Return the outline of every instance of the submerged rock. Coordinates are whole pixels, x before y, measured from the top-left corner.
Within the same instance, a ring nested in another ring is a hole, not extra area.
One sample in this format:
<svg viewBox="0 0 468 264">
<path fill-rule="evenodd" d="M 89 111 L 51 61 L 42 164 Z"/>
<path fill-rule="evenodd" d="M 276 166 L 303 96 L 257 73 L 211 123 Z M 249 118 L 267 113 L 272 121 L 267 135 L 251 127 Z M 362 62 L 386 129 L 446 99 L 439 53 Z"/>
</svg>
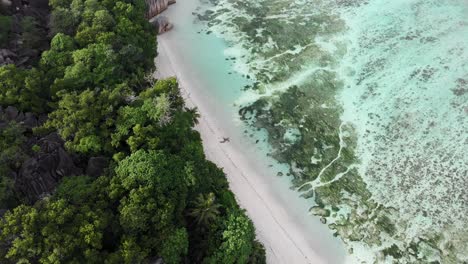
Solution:
<svg viewBox="0 0 468 264">
<path fill-rule="evenodd" d="M 330 211 L 326 209 L 322 208 L 318 206 L 311 207 L 309 211 L 313 214 L 319 216 L 326 217 L 330 216 Z"/>
</svg>

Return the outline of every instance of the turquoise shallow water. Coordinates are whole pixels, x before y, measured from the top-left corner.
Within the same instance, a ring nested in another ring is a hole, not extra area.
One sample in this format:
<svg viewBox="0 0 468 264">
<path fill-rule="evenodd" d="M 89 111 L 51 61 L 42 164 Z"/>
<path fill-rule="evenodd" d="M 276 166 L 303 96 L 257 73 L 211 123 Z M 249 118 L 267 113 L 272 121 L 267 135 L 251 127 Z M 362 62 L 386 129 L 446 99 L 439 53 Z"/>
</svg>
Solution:
<svg viewBox="0 0 468 264">
<path fill-rule="evenodd" d="M 206 100 L 206 105 L 202 100 L 203 109 L 210 112 L 208 123 L 214 129 L 221 128 L 232 144 L 241 150 L 242 154 L 252 162 L 255 171 L 262 176 L 255 176 L 263 179 L 263 175 L 272 177 L 267 182 L 268 188 L 283 204 L 287 204 L 289 208 L 283 208 L 281 212 L 292 216 L 299 227 L 307 233 L 306 243 L 319 258 L 327 263 L 345 263 L 346 254 L 342 242 L 332 235 L 331 231 L 321 223 L 319 218 L 309 214 L 308 210 L 313 201 L 301 199 L 294 190 L 290 189 L 291 183 L 291 177 L 277 177 L 278 172 L 287 174 L 289 169 L 287 164 L 280 164 L 266 154 L 272 152 L 272 148 L 267 141 L 267 131 L 263 129 L 252 128 L 240 119 L 239 111 L 240 107 L 238 99 L 245 95 L 245 85 L 253 85 L 253 80 L 235 70 L 236 61 L 228 50 L 230 45 L 223 39 L 218 37 L 213 33 L 207 33 L 207 28 L 205 22 L 200 21 L 192 13 L 201 12 L 201 8 L 206 7 L 208 3 L 201 3 L 197 0 L 186 0 L 170 7 L 163 15 L 168 17 L 174 25 L 174 29 L 160 37 L 168 40 L 166 45 L 170 43 L 173 57 L 178 65 L 172 65 L 180 75 L 191 83 L 190 92 L 197 93 L 197 97 Z M 182 92 L 187 93 L 183 86 Z M 185 95 L 191 97 L 190 93 Z"/>
<path fill-rule="evenodd" d="M 256 155 L 273 157 L 285 166 L 277 170 L 292 177 L 282 177 L 301 194 L 311 198 L 306 202 L 314 213 L 344 241 L 355 259 L 367 263 L 427 263 L 434 260 L 443 263 L 460 263 L 468 259 L 468 218 L 468 159 L 466 153 L 468 145 L 468 3 L 464 0 L 429 1 L 413 0 L 381 0 L 359 1 L 303 0 L 297 1 L 275 0 L 219 0 L 205 3 L 196 12 L 201 20 L 194 26 L 189 26 L 195 17 L 188 13 L 179 19 L 188 25 L 180 28 L 181 41 L 193 42 L 184 46 L 184 52 L 195 66 L 194 74 L 205 80 L 214 104 L 219 106 L 219 117 L 230 116 L 225 122 L 239 124 L 238 110 L 248 132 L 245 136 L 260 141 Z M 253 85 L 250 89 L 241 89 L 247 84 Z"/>
<path fill-rule="evenodd" d="M 467 140 L 468 14 L 466 1 L 280 1 L 226 1 L 217 1 L 207 19 L 212 29 L 232 44 L 228 52 L 241 58 L 235 68 L 240 72 L 254 76 L 258 84 L 256 88 L 242 94 L 238 102 L 244 106 L 253 126 L 265 128 L 269 133 L 269 141 L 273 148 L 272 155 L 291 166 L 297 186 L 314 198 L 320 208 L 314 208 L 313 212 L 324 217 L 360 259 L 367 261 L 434 261 L 457 263 L 466 259 L 467 173 Z"/>
<path fill-rule="evenodd" d="M 406 230 L 409 235 L 415 236 L 432 230 L 449 226 L 466 227 L 467 204 L 466 189 L 468 185 L 467 172 L 468 161 L 466 153 L 468 142 L 468 98 L 466 82 L 468 78 L 468 1 L 370 1 L 370 3 L 356 10 L 350 10 L 343 15 L 349 28 L 349 51 L 344 60 L 342 69 L 355 72 L 346 76 L 345 88 L 340 96 L 344 109 L 342 119 L 355 125 L 359 138 L 357 149 L 361 163 L 360 172 L 369 185 L 375 199 L 383 204 L 398 208 L 402 216 L 411 222 Z"/>
<path fill-rule="evenodd" d="M 467 232 L 468 198 L 466 192 L 468 184 L 468 159 L 466 153 L 468 145 L 468 96 L 467 92 L 468 66 L 468 3 L 464 1 L 371 1 L 360 8 L 343 12 L 343 16 L 349 28 L 347 34 L 348 53 L 343 60 L 340 73 L 345 79 L 345 87 L 338 97 L 344 108 L 342 120 L 354 124 L 358 138 L 356 152 L 360 160 L 359 172 L 372 194 L 372 198 L 380 204 L 397 209 L 395 224 L 402 231 L 401 241 L 416 241 L 421 238 L 440 235 L 434 244 L 446 254 L 452 254 L 452 258 L 426 252 L 430 259 L 446 263 L 458 263 L 467 258 Z"/>
</svg>

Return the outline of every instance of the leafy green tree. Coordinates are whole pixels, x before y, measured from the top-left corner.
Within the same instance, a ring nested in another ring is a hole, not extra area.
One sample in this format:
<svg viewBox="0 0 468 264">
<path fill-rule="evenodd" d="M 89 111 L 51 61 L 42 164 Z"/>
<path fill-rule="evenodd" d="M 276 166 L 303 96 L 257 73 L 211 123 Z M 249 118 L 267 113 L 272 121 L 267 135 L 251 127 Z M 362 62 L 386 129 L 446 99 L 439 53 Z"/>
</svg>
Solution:
<svg viewBox="0 0 468 264">
<path fill-rule="evenodd" d="M 73 0 L 49 0 L 49 4 L 51 8 L 55 10 L 55 9 L 62 8 L 67 8 L 71 5 L 72 1 Z"/>
<path fill-rule="evenodd" d="M 137 1 L 135 5 L 121 1 L 117 1 L 113 9 L 114 15 L 116 21 L 115 30 L 118 34 L 117 42 L 118 47 L 126 47 L 124 55 L 120 57 L 122 65 L 128 66 L 139 61 L 144 63 L 143 67 L 145 70 L 152 69 L 154 66 L 152 59 L 156 56 L 156 40 L 151 33 L 151 26 L 144 18 L 145 11 L 144 2 L 142 1 Z M 130 72 L 136 72 L 128 67 L 123 70 Z M 134 22 L 138 20 L 138 24 Z M 135 55 L 134 51 L 138 51 Z M 141 78 L 144 76 L 138 76 Z"/>
<path fill-rule="evenodd" d="M 214 256 L 207 259 L 207 263 L 224 263 L 228 264 L 233 263 L 248 263 L 249 258 L 253 250 L 253 246 L 255 235 L 253 224 L 243 211 L 236 210 L 236 211 L 230 213 L 226 225 L 227 226 L 222 235 L 223 239 L 221 246 Z"/>
<path fill-rule="evenodd" d="M 92 27 L 98 28 L 101 30 L 99 31 L 104 31 L 111 30 L 115 23 L 115 21 L 113 17 L 108 10 L 104 9 L 103 10 L 99 10 L 94 13 L 94 17 L 92 23 Z"/>
<path fill-rule="evenodd" d="M 144 245 L 148 248 L 152 249 L 156 252 L 164 246 L 162 243 L 172 232 L 182 219 L 182 211 L 184 210 L 187 191 L 187 187 L 185 184 L 185 174 L 181 165 L 182 161 L 173 156 L 168 156 L 161 152 L 139 150 L 127 158 L 120 162 L 116 169 L 116 176 L 112 180 L 110 191 L 110 197 L 121 197 L 119 209 L 120 217 L 120 221 L 125 233 L 131 234 L 137 237 L 137 241 L 139 245 Z"/>
<path fill-rule="evenodd" d="M 51 42 L 51 46 L 49 50 L 43 52 L 39 65 L 41 70 L 45 73 L 46 78 L 48 82 L 48 86 L 50 86 L 56 78 L 63 78 L 64 73 L 66 68 L 73 63 L 71 55 L 76 46 L 73 38 L 69 36 L 62 33 L 58 33 L 52 38 Z"/>
<path fill-rule="evenodd" d="M 69 202 L 73 204 L 80 204 L 89 202 L 93 197 L 95 195 L 94 192 L 97 191 L 93 184 L 93 180 L 91 177 L 83 175 L 84 176 L 65 177 L 60 184 L 57 189 L 54 196 L 60 199 L 65 199 Z"/>
<path fill-rule="evenodd" d="M 39 214 L 36 209 L 25 205 L 20 205 L 10 212 L 7 212 L 0 223 L 0 231 L 1 229 L 0 238 L 4 243 L 12 245 L 7 250 L 6 254 L 1 257 L 2 262 L 10 261 L 17 262 L 36 258 L 39 253 L 37 247 L 37 237 L 35 236 L 40 228 L 38 222 Z"/>
<path fill-rule="evenodd" d="M 27 49 L 39 49 L 44 42 L 44 37 L 47 33 L 41 28 L 40 28 L 39 24 L 36 18 L 29 16 L 24 16 L 21 21 L 22 35 L 21 37 L 22 41 L 22 48 Z"/>
<path fill-rule="evenodd" d="M 85 4 L 85 0 L 72 0 L 70 5 L 68 6 L 73 13 L 74 13 L 75 17 L 81 17 L 82 12 L 83 14 Z"/>
<path fill-rule="evenodd" d="M 158 133 L 158 129 L 171 121 L 172 107 L 173 102 L 170 101 L 169 96 L 165 93 L 148 93 L 140 94 L 131 105 L 125 106 L 119 109 L 117 118 L 115 131 L 112 135 L 112 145 L 117 148 L 122 146 L 124 141 L 132 153 L 141 148 L 152 149 L 156 149 L 159 142 Z"/>
<path fill-rule="evenodd" d="M 119 66 L 117 64 L 117 58 L 115 53 L 111 46 L 103 44 L 92 44 L 83 49 L 75 50 L 72 54 L 73 64 L 66 68 L 64 77 L 62 80 L 58 80 L 55 82 L 63 85 L 60 90 L 80 90 L 86 87 L 100 87 L 107 86 L 118 83 L 121 77 L 117 75 Z"/>
<path fill-rule="evenodd" d="M 179 229 L 172 231 L 168 238 L 163 242 L 163 245 L 160 251 L 160 255 L 162 256 L 165 263 L 170 264 L 175 264 L 182 263 L 182 257 L 188 253 L 188 236 L 187 232 L 185 228 L 179 228 Z"/>
<path fill-rule="evenodd" d="M 148 249 L 139 245 L 135 238 L 131 237 L 127 237 L 125 236 L 123 237 L 121 245 L 120 254 L 122 257 L 124 263 L 127 264 L 140 263 L 144 262 L 144 259 L 148 257 L 150 253 Z"/>
<path fill-rule="evenodd" d="M 100 37 L 102 33 L 99 28 L 95 27 L 88 26 L 84 27 L 83 27 L 76 33 L 75 38 L 76 41 L 80 46 L 85 47 L 88 45 L 95 43 L 98 43 L 97 40 Z M 103 43 L 101 44 L 106 44 L 111 45 L 111 43 Z"/>
<path fill-rule="evenodd" d="M 102 1 L 96 0 L 87 0 L 85 1 L 84 2 L 84 7 L 82 15 L 82 24 L 80 24 L 80 27 L 92 26 L 91 25 L 96 12 L 100 10 L 105 10 L 105 8 L 102 4 Z"/>
<path fill-rule="evenodd" d="M 126 225 L 126 229 L 146 231 L 148 226 L 152 222 L 158 222 L 157 227 L 170 226 L 171 223 L 176 223 L 183 217 L 182 213 L 185 206 L 185 200 L 187 192 L 186 180 L 185 179 L 186 175 L 183 166 L 184 162 L 175 156 L 167 155 L 160 151 L 147 151 L 139 150 L 120 162 L 116 169 L 116 176 L 112 180 L 110 197 L 121 197 L 125 194 L 125 199 L 122 203 L 121 210 L 131 212 L 133 206 L 140 207 L 139 202 L 142 201 L 154 203 L 139 213 L 143 215 L 148 210 L 149 222 L 141 226 Z M 151 213 L 157 208 L 162 208 L 160 215 L 151 216 Z M 139 198 L 147 195 L 154 198 L 147 200 Z M 135 221 L 139 222 L 138 218 L 126 221 L 124 214 L 123 221 L 130 222 Z M 127 217 L 133 217 L 129 213 Z M 146 206 L 145 203 L 140 206 Z"/>
<path fill-rule="evenodd" d="M 19 105 L 20 101 L 21 91 L 24 85 L 24 80 L 26 75 L 24 70 L 19 69 L 15 65 L 12 64 L 0 67 L 0 105 L 6 106 L 13 105 Z"/>
<path fill-rule="evenodd" d="M 33 207 L 22 205 L 6 213 L 0 224 L 0 240 L 7 251 L 0 255 L 0 262 L 5 263 L 99 263 L 119 263 L 115 260 L 120 258 L 114 241 L 119 235 L 119 229 L 116 225 L 116 218 L 112 208 L 113 201 L 107 196 L 107 190 L 109 186 L 109 177 L 100 177 L 96 180 L 86 176 L 66 177 L 58 188 L 54 196 L 37 202 Z"/>
<path fill-rule="evenodd" d="M 88 89 L 82 92 L 67 92 L 63 91 L 58 94 L 60 99 L 58 103 L 58 108 L 48 116 L 50 117 L 43 127 L 51 129 L 57 129 L 62 138 L 67 141 L 65 144 L 68 149 L 78 152 L 88 154 L 95 154 L 112 151 L 111 143 L 106 140 L 110 137 L 111 129 L 114 123 L 115 114 L 115 110 L 123 101 L 125 96 L 128 92 L 128 88 L 124 85 L 118 85 L 114 89 L 92 90 Z"/>
<path fill-rule="evenodd" d="M 26 70 L 21 69 L 12 64 L 0 67 L 0 105 L 5 106 L 15 106 L 22 111 L 32 111 L 40 113 L 45 111 L 47 109 L 47 105 L 46 101 L 48 96 L 48 90 L 43 88 L 42 84 L 43 82 L 42 73 L 36 69 Z"/>
<path fill-rule="evenodd" d="M 113 45 L 117 37 L 115 33 L 112 32 L 115 21 L 111 13 L 107 10 L 101 8 L 103 7 L 95 2 L 95 6 L 89 5 L 89 1 L 85 2 L 85 6 L 83 14 L 83 20 L 79 27 L 75 37 L 75 40 L 83 47 L 92 44 L 104 44 Z M 111 43 L 108 39 L 110 34 L 113 38 Z"/>
<path fill-rule="evenodd" d="M 12 212 L 7 212 L 4 217 L 4 221 L 0 222 L 0 228 L 2 231 L 0 238 L 4 241 L 10 241 L 11 244 L 5 257 L 10 261 L 15 262 L 25 262 L 23 261 L 46 263 L 102 263 L 104 256 L 101 251 L 102 247 L 102 240 L 105 227 L 108 225 L 109 215 L 103 211 L 96 208 L 91 208 L 87 206 L 77 207 L 70 204 L 65 199 L 61 199 L 54 201 L 45 201 L 37 205 L 38 208 L 23 206 L 16 207 Z"/>
<path fill-rule="evenodd" d="M 59 33 L 63 33 L 69 35 L 74 35 L 79 19 L 76 13 L 71 10 L 67 7 L 58 7 L 53 9 L 50 19 L 50 32 L 52 36 L 54 36 Z"/>
<path fill-rule="evenodd" d="M 215 202 L 215 195 L 212 193 L 205 195 L 200 193 L 199 195 L 194 203 L 194 208 L 190 211 L 189 215 L 194 217 L 196 224 L 206 227 L 213 221 L 217 218 L 220 213 L 219 210 L 220 205 Z"/>
<path fill-rule="evenodd" d="M 55 72 L 59 72 L 55 75 L 52 76 L 55 77 L 63 76 L 65 71 L 65 67 L 72 64 L 71 52 L 75 49 L 75 44 L 73 38 L 69 36 L 62 33 L 57 33 L 52 39 L 50 45 L 50 49 L 45 51 L 42 55 L 41 60 L 41 68 L 47 71 L 53 70 Z"/>
<path fill-rule="evenodd" d="M 49 0 L 52 10 L 50 22 L 52 38 L 50 50 L 43 52 L 38 68 L 20 69 L 12 65 L 0 67 L 0 106 L 13 105 L 24 111 L 49 112 L 48 120 L 40 130 L 57 131 L 65 141 L 68 151 L 77 152 L 83 166 L 90 156 L 113 156 L 114 160 L 105 171 L 103 176 L 96 178 L 85 176 L 65 177 L 52 195 L 31 206 L 20 206 L 7 213 L 0 221 L 0 263 L 145 263 L 155 257 L 162 257 L 166 263 L 180 263 L 188 260 L 198 263 L 263 263 L 264 250 L 254 239 L 254 228 L 244 213 L 240 211 L 222 170 L 205 158 L 199 133 L 193 129 L 198 117 L 196 110 L 186 108 L 175 79 L 159 80 L 148 88 L 147 73 L 153 70 L 156 47 L 154 31 L 145 18 L 146 4 L 144 0 Z M 21 165 L 21 158 L 16 156 L 25 146 L 24 132 L 13 129 L 0 132 L 0 162 L 16 169 Z M 13 181 L 0 180 L 5 195 L 0 200 L 6 205 Z M 24 47 L 37 45 L 34 21 L 29 21 L 30 39 Z M 186 224 L 195 220 L 204 228 Z"/>
<path fill-rule="evenodd" d="M 24 84 L 23 89 L 21 89 L 19 98 L 20 100 L 19 109 L 23 111 L 30 111 L 36 113 L 44 113 L 49 111 L 51 104 L 47 103 L 50 101 L 50 92 L 46 76 L 45 76 L 44 72 L 36 68 L 33 68 L 27 71 L 27 75 L 24 80 Z"/>
<path fill-rule="evenodd" d="M 11 208 L 17 205 L 19 201 L 19 198 L 14 190 L 14 179 L 8 175 L 10 175 L 11 170 L 17 170 L 23 161 L 27 156 L 21 148 L 25 141 L 24 130 L 20 125 L 15 122 L 9 122 L 5 127 L 0 129 L 0 208 Z"/>
<path fill-rule="evenodd" d="M 7 123 L 3 128 L 0 129 L 0 166 L 11 165 L 18 168 L 22 159 L 25 155 L 22 150 L 21 147 L 24 143 L 26 141 L 26 137 L 24 135 L 24 128 L 20 125 L 14 121 Z"/>
<path fill-rule="evenodd" d="M 253 249 L 248 261 L 249 264 L 265 264 L 266 262 L 265 249 L 263 245 L 259 242 L 258 241 L 254 241 L 253 245 Z"/>
<path fill-rule="evenodd" d="M 152 124 L 148 124 L 149 119 L 146 112 L 141 107 L 135 106 L 125 106 L 119 109 L 116 124 L 115 132 L 111 135 L 112 139 L 112 145 L 115 147 L 119 147 L 126 143 L 132 152 L 134 152 L 144 145 L 147 145 L 151 149 L 156 149 L 159 140 L 154 133 L 155 128 Z"/>
</svg>

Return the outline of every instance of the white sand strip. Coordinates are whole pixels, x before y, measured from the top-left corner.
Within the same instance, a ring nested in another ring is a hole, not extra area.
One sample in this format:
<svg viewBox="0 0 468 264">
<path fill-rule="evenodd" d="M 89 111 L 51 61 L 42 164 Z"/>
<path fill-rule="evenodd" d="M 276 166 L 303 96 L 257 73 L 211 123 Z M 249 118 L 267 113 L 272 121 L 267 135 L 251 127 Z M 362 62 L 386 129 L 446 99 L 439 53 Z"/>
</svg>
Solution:
<svg viewBox="0 0 468 264">
<path fill-rule="evenodd" d="M 190 65 L 178 53 L 172 40 L 166 35 L 161 35 L 158 39 L 157 78 L 163 78 L 173 76 L 177 77 L 188 107 L 197 107 L 201 117 L 196 128 L 200 133 L 207 158 L 223 168 L 229 181 L 231 189 L 235 194 L 240 206 L 246 209 L 255 226 L 258 239 L 265 245 L 268 263 L 331 263 L 329 258 L 325 259 L 314 250 L 310 237 L 315 234 L 305 227 L 303 221 L 290 212 L 294 206 L 279 198 L 275 193 L 270 184 L 271 175 L 266 175 L 256 168 L 255 161 L 246 156 L 242 148 L 242 144 L 238 144 L 231 138 L 230 142 L 224 144 L 219 142 L 221 138 L 232 133 L 228 127 L 222 127 L 222 122 L 218 122 L 215 114 L 207 109 L 214 109 L 208 105 L 214 100 L 202 94 L 203 84 L 195 78 L 187 78 L 191 73 Z M 314 237 L 315 244 L 320 241 L 320 237 Z"/>
</svg>

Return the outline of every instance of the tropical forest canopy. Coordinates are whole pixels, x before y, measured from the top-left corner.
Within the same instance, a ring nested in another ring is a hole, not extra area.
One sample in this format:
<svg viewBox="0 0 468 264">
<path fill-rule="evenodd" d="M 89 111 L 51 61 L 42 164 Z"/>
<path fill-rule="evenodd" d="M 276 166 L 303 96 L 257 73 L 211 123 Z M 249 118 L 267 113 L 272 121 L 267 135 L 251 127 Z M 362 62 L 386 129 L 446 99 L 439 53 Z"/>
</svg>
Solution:
<svg viewBox="0 0 468 264">
<path fill-rule="evenodd" d="M 0 68 L 0 259 L 0 263 L 146 263 L 160 259 L 167 263 L 265 263 L 263 246 L 255 240 L 255 231 L 251 221 L 239 207 L 230 191 L 223 171 L 205 158 L 199 134 L 193 129 L 198 117 L 196 110 L 185 107 L 176 79 L 154 80 L 152 76 L 156 46 L 154 30 L 144 17 L 146 6 L 144 0 L 50 0 L 47 6 L 37 7 L 50 13 L 50 20 L 45 23 L 31 14 L 38 14 L 13 6 L 2 6 L 0 10 L 0 46 L 17 54 Z M 25 60 L 21 60 L 30 50 L 35 52 Z"/>
</svg>

